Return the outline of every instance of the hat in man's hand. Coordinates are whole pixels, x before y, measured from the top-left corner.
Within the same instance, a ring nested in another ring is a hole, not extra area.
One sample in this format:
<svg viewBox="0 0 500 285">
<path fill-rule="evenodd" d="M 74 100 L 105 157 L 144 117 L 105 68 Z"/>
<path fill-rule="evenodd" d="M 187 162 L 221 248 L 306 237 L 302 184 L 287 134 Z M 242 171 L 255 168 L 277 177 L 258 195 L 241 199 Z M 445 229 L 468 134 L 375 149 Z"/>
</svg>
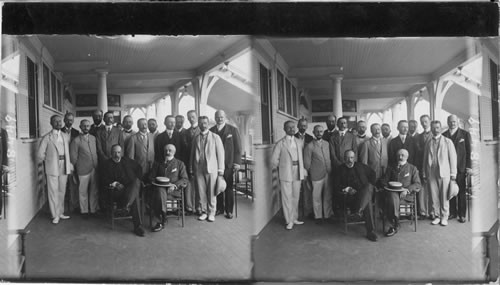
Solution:
<svg viewBox="0 0 500 285">
<path fill-rule="evenodd" d="M 217 178 L 215 190 L 215 194 L 216 196 L 221 193 L 224 192 L 227 186 L 227 184 L 224 178 L 222 178 L 224 177 L 219 175 Z"/>
<path fill-rule="evenodd" d="M 452 180 L 453 181 L 450 181 L 447 195 L 448 200 L 450 200 L 454 197 L 458 195 L 459 189 L 458 185 L 457 185 L 456 181 Z"/>
</svg>

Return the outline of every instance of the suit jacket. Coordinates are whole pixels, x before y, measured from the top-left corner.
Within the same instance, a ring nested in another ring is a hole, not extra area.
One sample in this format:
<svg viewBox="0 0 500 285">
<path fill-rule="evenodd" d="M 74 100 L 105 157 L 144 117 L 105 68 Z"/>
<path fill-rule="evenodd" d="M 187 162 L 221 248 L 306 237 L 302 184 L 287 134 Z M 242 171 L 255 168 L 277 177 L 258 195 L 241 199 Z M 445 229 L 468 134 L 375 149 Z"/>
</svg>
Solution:
<svg viewBox="0 0 500 285">
<path fill-rule="evenodd" d="M 285 136 L 276 143 L 273 149 L 271 160 L 271 165 L 272 169 L 278 168 L 279 176 L 280 180 L 289 182 L 296 181 L 293 171 L 292 162 L 293 162 L 290 145 L 288 144 Z M 299 180 L 303 180 L 305 175 L 305 171 L 303 161 L 303 141 L 294 137 L 293 138 L 297 146 L 298 167 L 299 171 Z"/>
<path fill-rule="evenodd" d="M 402 183 L 403 188 L 406 188 L 410 190 L 414 190 L 417 188 L 421 188 L 421 183 L 418 170 L 413 164 L 407 163 L 398 170 L 398 167 L 393 165 L 389 166 L 383 178 L 382 185 L 387 186 L 389 181 L 397 181 Z"/>
<path fill-rule="evenodd" d="M 185 147 L 184 152 L 185 162 L 184 160 L 187 169 L 191 168 L 190 167 L 190 158 L 191 150 L 193 145 L 193 141 L 194 137 L 200 133 L 200 130 L 198 126 L 194 127 L 191 127 L 185 130 L 183 134 L 184 138 Z"/>
<path fill-rule="evenodd" d="M 358 148 L 356 142 L 356 137 L 351 133 L 347 131 L 342 138 L 338 130 L 331 135 L 330 142 L 334 151 L 332 155 L 332 163 L 337 167 L 344 163 L 344 155 L 345 151 L 349 150 L 353 150 L 355 153 L 355 158 L 357 158 Z"/>
<path fill-rule="evenodd" d="M 403 143 L 399 135 L 391 139 L 391 141 L 388 146 L 388 150 L 389 162 L 390 165 L 394 165 L 397 164 L 397 151 L 401 149 L 405 149 L 409 152 L 408 162 L 412 164 L 414 163 L 414 161 L 416 154 L 416 142 L 414 138 L 408 135 L 406 136 L 404 144 Z"/>
<path fill-rule="evenodd" d="M 74 128 L 73 127 L 69 130 L 68 131 L 67 127 L 63 127 L 61 130 L 70 135 L 71 142 L 74 138 L 75 138 L 79 136 L 80 134 L 80 132 Z"/>
<path fill-rule="evenodd" d="M 100 170 L 102 174 L 99 180 L 104 188 L 116 181 L 123 185 L 127 187 L 128 186 L 138 179 L 142 178 L 142 171 L 140 165 L 136 162 L 126 157 L 122 157 L 119 163 L 114 162 L 111 158 L 104 161 L 101 170 Z"/>
<path fill-rule="evenodd" d="M 328 142 L 329 142 L 331 137 L 333 133 L 337 131 L 337 129 L 333 129 L 333 131 L 331 132 L 327 131 L 329 130 L 327 129 L 326 128 L 323 134 L 322 139 Z"/>
<path fill-rule="evenodd" d="M 305 170 L 307 170 L 312 181 L 318 181 L 324 178 L 331 173 L 331 169 L 330 148 L 329 143 L 322 139 L 313 141 L 305 146 L 304 151 L 304 162 L 303 160 Z"/>
<path fill-rule="evenodd" d="M 182 145 L 182 140 L 181 136 L 179 132 L 175 130 L 173 130 L 171 139 L 168 136 L 167 131 L 160 133 L 156 138 L 154 144 L 155 144 L 154 148 L 155 152 L 155 161 L 160 162 L 164 161 L 165 157 L 164 152 L 164 147 L 168 144 L 173 144 L 176 148 L 175 158 L 182 159 L 183 148 Z"/>
<path fill-rule="evenodd" d="M 97 168 L 98 164 L 98 160 L 96 142 L 96 138 L 92 135 L 88 134 L 88 141 L 85 140 L 83 134 L 82 134 L 75 138 L 74 138 L 70 145 L 70 155 L 71 163 L 75 166 L 77 174 L 81 176 L 89 174 L 92 170 Z"/>
<path fill-rule="evenodd" d="M 304 147 L 308 144 L 314 140 L 314 137 L 306 133 L 305 132 L 303 140 L 304 146 Z M 299 139 L 302 139 L 301 136 L 299 132 L 297 132 L 294 136 Z"/>
<path fill-rule="evenodd" d="M 63 132 L 60 132 L 63 142 L 62 148 L 58 149 L 56 143 L 56 139 L 51 129 L 51 131 L 42 137 L 38 151 L 38 159 L 45 162 L 45 171 L 47 175 L 58 176 L 70 174 L 72 170 L 70 159 L 69 144 L 70 139 L 69 135 Z M 60 173 L 59 164 L 59 156 L 65 155 L 65 165 L 64 169 Z"/>
<path fill-rule="evenodd" d="M 124 145 L 126 149 L 128 142 L 129 142 L 131 137 L 137 133 L 136 131 L 130 130 L 130 132 L 126 132 L 125 130 L 122 130 L 123 135 L 124 139 Z"/>
<path fill-rule="evenodd" d="M 207 171 L 209 174 L 216 173 L 220 170 L 220 171 L 224 171 L 224 167 L 225 157 L 224 148 L 221 140 L 219 136 L 212 132 L 208 131 L 207 138 L 206 137 L 205 149 L 201 144 L 201 133 L 194 138 L 190 156 L 191 166 L 192 172 L 197 173 L 198 171 L 198 166 L 200 159 L 200 152 L 204 151 L 205 158 L 207 166 Z"/>
<path fill-rule="evenodd" d="M 222 141 L 224 149 L 225 155 L 225 168 L 229 169 L 233 168 L 233 164 L 241 164 L 241 155 L 242 157 L 241 148 L 241 141 L 239 132 L 237 128 L 226 123 L 219 133 L 216 125 L 209 129 L 214 133 L 218 134 Z"/>
<path fill-rule="evenodd" d="M 141 167 L 143 175 L 148 174 L 151 168 L 154 161 L 155 156 L 154 143 L 154 135 L 148 132 L 146 133 L 147 141 L 143 140 L 140 131 L 131 136 L 126 146 L 125 155 L 129 158 L 135 160 Z"/>
<path fill-rule="evenodd" d="M 97 126 L 98 125 L 92 124 L 89 131 L 89 134 L 94 135 L 92 136 L 97 136 L 97 131 L 100 127 L 104 126 L 104 124 L 102 121 L 101 124 Z"/>
<path fill-rule="evenodd" d="M 458 128 L 456 132 L 454 137 L 452 137 L 450 131 L 448 130 L 443 133 L 443 137 L 444 136 L 452 140 L 453 144 L 454 144 L 457 155 L 457 169 L 458 173 L 465 173 L 466 168 L 471 168 L 471 138 L 470 133 L 462 129 Z"/>
<path fill-rule="evenodd" d="M 183 162 L 177 159 L 173 158 L 171 161 L 167 162 L 163 161 L 164 162 L 154 162 L 151 169 L 150 175 L 150 181 L 154 181 L 155 177 L 165 177 L 169 178 L 170 182 L 174 184 L 178 187 L 185 187 L 189 181 L 187 171 Z"/>
<path fill-rule="evenodd" d="M 380 139 L 378 145 L 375 138 L 370 138 L 361 144 L 359 153 L 358 160 L 364 164 L 368 165 L 376 174 L 376 179 L 380 179 L 385 172 L 388 165 L 388 160 L 387 145 L 385 140 Z"/>
<path fill-rule="evenodd" d="M 421 175 L 423 174 L 422 169 L 423 171 L 423 160 L 425 147 L 427 143 L 431 138 L 432 140 L 432 135 L 431 131 L 426 132 L 424 131 L 416 136 L 416 156 L 414 160 L 414 164 L 418 169 Z"/>
<path fill-rule="evenodd" d="M 424 153 L 424 159 L 423 166 L 424 174 L 423 176 L 428 178 L 430 176 L 432 161 L 433 156 L 437 155 L 439 168 L 439 177 L 444 178 L 449 178 L 451 175 L 456 177 L 457 171 L 457 157 L 455 149 L 453 142 L 449 139 L 443 136 L 442 135 L 440 141 L 436 154 L 432 147 L 433 139 L 429 140 L 426 145 Z"/>
<path fill-rule="evenodd" d="M 354 185 L 352 182 L 354 181 L 348 181 L 348 174 L 349 169 L 345 163 L 340 166 L 338 171 L 339 181 L 337 191 L 341 191 L 343 189 L 348 186 L 352 187 L 359 191 L 361 189 L 356 189 L 355 184 L 359 184 L 362 187 L 369 183 L 375 185 L 376 180 L 375 176 L 375 172 L 365 164 L 359 162 L 355 162 L 353 168 L 356 174 L 357 181 Z"/>
<path fill-rule="evenodd" d="M 96 139 L 96 143 L 99 160 L 101 162 L 105 161 L 111 157 L 111 147 L 116 144 L 120 145 L 122 149 L 122 156 L 125 150 L 124 145 L 124 139 L 122 131 L 117 127 L 113 126 L 109 135 L 106 130 L 105 126 L 101 126 L 97 131 Z"/>
</svg>

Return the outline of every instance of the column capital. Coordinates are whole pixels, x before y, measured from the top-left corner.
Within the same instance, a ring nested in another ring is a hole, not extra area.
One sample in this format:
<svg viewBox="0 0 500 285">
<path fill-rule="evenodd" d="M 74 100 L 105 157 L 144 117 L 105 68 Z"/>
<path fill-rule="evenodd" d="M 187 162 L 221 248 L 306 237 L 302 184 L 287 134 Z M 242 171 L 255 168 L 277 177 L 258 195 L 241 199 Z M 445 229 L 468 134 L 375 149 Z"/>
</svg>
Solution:
<svg viewBox="0 0 500 285">
<path fill-rule="evenodd" d="M 102 76 L 103 76 L 107 75 L 109 71 L 106 69 L 95 69 L 95 72 Z"/>
<path fill-rule="evenodd" d="M 329 77 L 333 80 L 337 80 L 339 81 L 343 79 L 343 74 L 329 74 Z"/>
</svg>

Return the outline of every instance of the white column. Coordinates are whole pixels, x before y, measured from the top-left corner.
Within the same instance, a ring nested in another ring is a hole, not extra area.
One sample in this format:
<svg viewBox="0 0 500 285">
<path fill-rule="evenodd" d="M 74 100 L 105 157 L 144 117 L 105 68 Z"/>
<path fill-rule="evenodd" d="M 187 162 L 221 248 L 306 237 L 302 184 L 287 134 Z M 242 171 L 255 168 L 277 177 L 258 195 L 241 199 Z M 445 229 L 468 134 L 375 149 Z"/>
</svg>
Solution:
<svg viewBox="0 0 500 285">
<path fill-rule="evenodd" d="M 193 93 L 195 104 L 195 110 L 198 117 L 200 114 L 201 95 L 201 92 L 200 81 L 198 77 L 196 77 L 191 81 L 192 83 Z"/>
<path fill-rule="evenodd" d="M 95 70 L 98 74 L 99 81 L 98 92 L 98 109 L 102 110 L 103 112 L 104 113 L 108 111 L 107 92 L 107 76 L 108 72 L 105 70 Z"/>
<path fill-rule="evenodd" d="M 332 78 L 333 86 L 333 115 L 335 115 L 337 119 L 338 118 L 342 116 L 343 116 L 342 103 L 341 85 L 341 81 L 343 78 L 343 76 L 339 74 L 331 74 L 330 77 Z"/>
</svg>

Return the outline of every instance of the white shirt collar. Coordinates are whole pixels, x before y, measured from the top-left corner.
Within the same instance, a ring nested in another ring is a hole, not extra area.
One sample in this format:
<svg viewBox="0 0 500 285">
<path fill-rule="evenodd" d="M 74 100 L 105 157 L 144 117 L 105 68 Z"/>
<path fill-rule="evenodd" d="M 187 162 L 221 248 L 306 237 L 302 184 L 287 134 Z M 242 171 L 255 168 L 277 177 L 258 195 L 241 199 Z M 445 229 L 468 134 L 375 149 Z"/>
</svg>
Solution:
<svg viewBox="0 0 500 285">
<path fill-rule="evenodd" d="M 207 135 L 209 131 L 208 129 L 202 132 L 200 133 L 203 135 Z"/>
<path fill-rule="evenodd" d="M 342 131 L 339 130 L 339 132 L 341 135 L 345 135 L 347 133 L 347 129 L 346 129 Z"/>
<path fill-rule="evenodd" d="M 61 131 L 59 130 L 53 129 L 52 132 L 53 134 L 58 136 L 59 135 Z"/>
<path fill-rule="evenodd" d="M 451 135 L 454 135 L 458 130 L 458 128 L 454 128 L 456 129 L 449 129 Z"/>
<path fill-rule="evenodd" d="M 220 125 L 217 125 L 217 130 L 219 131 L 225 127 L 226 123 L 224 123 Z"/>
<path fill-rule="evenodd" d="M 433 136 L 433 138 L 437 140 L 438 139 L 441 137 L 441 133 L 436 136 Z"/>
</svg>

